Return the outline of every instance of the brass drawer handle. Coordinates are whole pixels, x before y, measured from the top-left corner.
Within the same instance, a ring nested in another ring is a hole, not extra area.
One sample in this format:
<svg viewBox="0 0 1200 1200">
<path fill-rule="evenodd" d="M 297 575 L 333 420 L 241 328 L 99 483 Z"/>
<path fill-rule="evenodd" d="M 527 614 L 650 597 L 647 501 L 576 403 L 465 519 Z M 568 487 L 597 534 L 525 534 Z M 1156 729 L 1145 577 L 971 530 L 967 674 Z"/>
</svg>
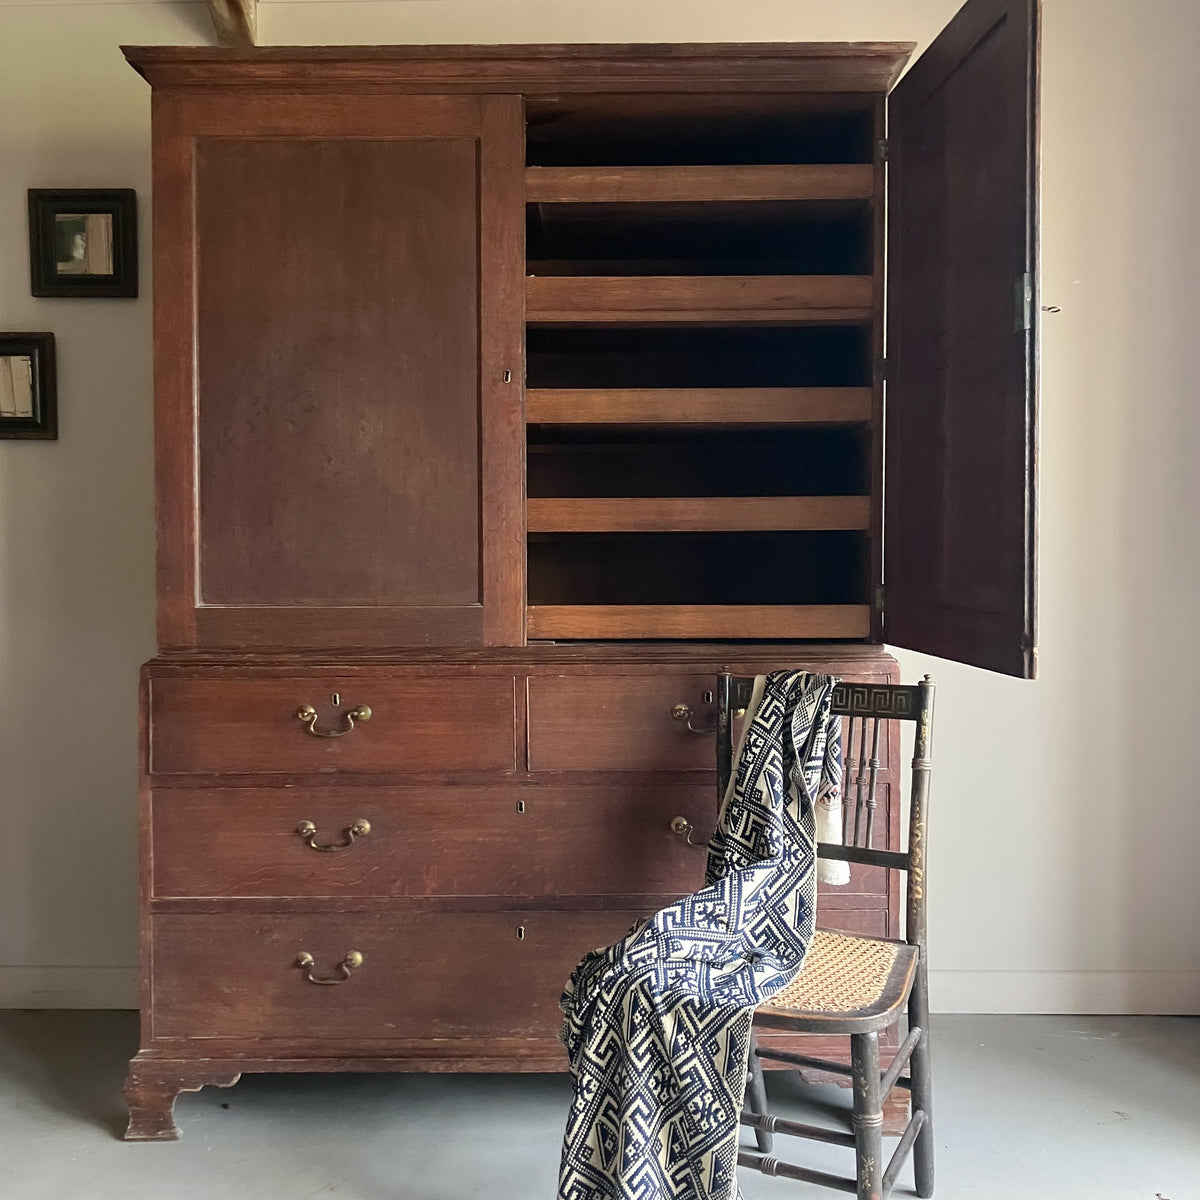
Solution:
<svg viewBox="0 0 1200 1200">
<path fill-rule="evenodd" d="M 718 729 L 716 724 L 703 728 L 697 728 L 692 724 L 693 710 L 686 704 L 680 703 L 673 706 L 670 714 L 674 720 L 686 723 L 687 728 L 690 732 L 702 735 L 714 735 Z"/>
<path fill-rule="evenodd" d="M 354 970 L 360 967 L 364 960 L 363 954 L 351 949 L 335 969 L 341 974 L 336 978 L 320 978 L 313 974 L 315 959 L 309 952 L 303 951 L 298 954 L 294 964 L 298 968 L 304 970 L 306 978 L 310 983 L 326 986 L 335 986 L 348 980 Z"/>
<path fill-rule="evenodd" d="M 691 835 L 696 829 L 684 816 L 676 816 L 669 824 L 669 830 L 691 848 L 707 852 L 707 845 L 693 842 Z"/>
<path fill-rule="evenodd" d="M 353 731 L 356 721 L 366 722 L 370 720 L 372 713 L 369 706 L 361 704 L 345 712 L 346 727 L 338 730 L 320 730 L 316 728 L 318 713 L 312 705 L 304 704 L 297 712 L 297 718 L 306 724 L 308 732 L 314 736 L 324 738 L 333 738 L 343 736 Z"/>
<path fill-rule="evenodd" d="M 316 842 L 317 827 L 312 821 L 302 821 L 297 827 L 296 832 L 312 849 L 322 852 L 335 852 L 346 849 L 353 845 L 356 838 L 368 835 L 371 831 L 371 824 L 365 819 L 358 819 L 349 827 L 345 830 L 347 841 L 336 843 L 320 844 Z"/>
</svg>

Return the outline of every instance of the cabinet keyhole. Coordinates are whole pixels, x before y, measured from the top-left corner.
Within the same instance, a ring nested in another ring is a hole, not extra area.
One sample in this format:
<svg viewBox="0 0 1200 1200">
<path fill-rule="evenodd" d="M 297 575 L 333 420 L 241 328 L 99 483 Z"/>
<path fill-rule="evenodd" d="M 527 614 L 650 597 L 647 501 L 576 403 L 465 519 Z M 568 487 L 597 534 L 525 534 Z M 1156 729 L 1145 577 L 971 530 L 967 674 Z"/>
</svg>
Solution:
<svg viewBox="0 0 1200 1200">
<path fill-rule="evenodd" d="M 714 700 L 714 693 L 710 690 L 706 690 L 702 696 L 703 702 L 706 704 L 711 704 Z"/>
</svg>

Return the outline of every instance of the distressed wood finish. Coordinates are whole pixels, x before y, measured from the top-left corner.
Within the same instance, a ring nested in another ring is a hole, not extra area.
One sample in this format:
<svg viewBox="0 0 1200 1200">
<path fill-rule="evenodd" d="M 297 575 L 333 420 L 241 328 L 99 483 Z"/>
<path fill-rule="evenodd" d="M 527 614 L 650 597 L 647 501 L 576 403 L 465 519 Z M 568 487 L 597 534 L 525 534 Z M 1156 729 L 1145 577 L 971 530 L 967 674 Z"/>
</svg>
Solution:
<svg viewBox="0 0 1200 1200">
<path fill-rule="evenodd" d="M 871 164 L 802 165 L 788 165 L 692 167 L 687 166 L 563 168 L 531 167 L 526 170 L 526 199 L 530 202 L 549 203 L 668 202 L 808 200 L 812 201 L 865 200 L 873 199 L 875 172 Z"/>
<path fill-rule="evenodd" d="M 866 639 L 870 632 L 870 608 L 866 605 L 676 605 L 532 606 L 527 614 L 530 638 L 606 639 L 717 638 L 780 639 L 791 637 L 800 629 L 813 638 Z"/>
<path fill-rule="evenodd" d="M 155 898 L 324 897 L 399 897 L 554 898 L 649 894 L 674 896 L 701 885 L 704 865 L 669 832 L 670 821 L 679 814 L 705 828 L 716 818 L 712 790 L 706 777 L 691 784 L 632 782 L 523 786 L 442 784 L 419 787 L 339 786 L 219 789 L 156 789 L 153 807 Z M 346 848 L 323 852 L 315 850 L 296 831 L 303 821 L 316 825 L 315 843 Z M 369 822 L 370 832 L 350 839 L 348 830 L 361 819 Z M 673 768 L 671 758 L 648 758 L 650 771 Z"/>
<path fill-rule="evenodd" d="M 1038 0 L 972 0 L 914 67 L 890 99 L 891 145 L 889 223 L 889 412 L 903 411 L 904 420 L 889 420 L 887 435 L 887 640 L 1020 677 L 1036 674 L 1035 588 L 1037 245 L 1036 241 Z"/>
<path fill-rule="evenodd" d="M 733 426 L 776 427 L 797 425 L 856 424 L 871 420 L 871 390 L 864 388 L 695 388 L 565 389 L 529 389 L 526 394 L 526 415 L 528 422 L 569 425 Z"/>
<path fill-rule="evenodd" d="M 189 773 L 251 773 L 469 771 L 506 772 L 516 768 L 514 677 L 475 679 L 432 674 L 377 674 L 345 682 L 307 679 L 157 680 L 152 683 L 149 769 L 155 776 Z M 306 704 L 317 709 L 317 731 L 341 733 L 335 737 L 314 736 L 297 711 Z M 349 712 L 363 703 L 371 709 L 371 717 L 350 727 Z M 336 693 L 341 701 L 336 707 L 330 698 Z"/>
<path fill-rule="evenodd" d="M 557 1005 L 563 984 L 585 949 L 618 939 L 644 911 L 417 913 L 356 912 L 350 906 L 340 914 L 226 915 L 216 922 L 202 914 L 165 914 L 154 917 L 154 1036 L 166 1039 L 197 1038 L 269 1039 L 286 1030 L 305 1030 L 311 1042 L 362 1042 L 382 1038 L 555 1038 L 561 1018 Z M 313 985 L 295 962 L 301 952 L 312 954 L 316 979 L 339 978 L 338 964 L 353 950 L 363 954 L 363 963 L 334 986 Z"/>
<path fill-rule="evenodd" d="M 669 674 L 664 672 L 651 675 L 553 676 L 532 678 L 528 682 L 530 770 L 537 771 L 610 770 L 621 771 L 675 770 L 712 772 L 714 762 L 712 741 L 716 719 L 714 682 L 712 674 Z M 680 720 L 672 714 L 680 704 L 690 709 L 692 727 L 709 731 L 700 735 L 688 729 L 688 718 Z"/>
<path fill-rule="evenodd" d="M 145 670 L 143 746 L 196 773 L 142 774 L 143 1047 L 130 1073 L 131 1138 L 163 1140 L 179 1136 L 171 1112 L 177 1091 L 232 1081 L 243 1070 L 558 1070 L 563 1064 L 554 1033 L 556 996 L 576 958 L 699 883 L 704 860 L 669 831 L 676 815 L 707 831 L 716 820 L 713 737 L 689 733 L 670 709 L 686 702 L 703 730 L 721 667 L 753 672 L 792 662 L 883 682 L 895 666 L 874 648 L 704 646 L 479 648 L 451 658 L 441 651 L 392 651 L 350 662 L 337 655 L 190 655 L 158 660 Z M 895 936 L 897 906 L 877 868 L 856 866 L 849 888 L 823 890 L 823 925 L 875 936 Z M 345 738 L 314 740 L 293 715 L 297 687 L 319 708 L 319 728 L 334 724 L 329 694 L 339 691 L 342 709 L 373 702 L 381 718 L 403 703 L 405 754 L 395 756 L 391 724 L 361 723 Z M 516 770 L 480 769 L 469 748 L 488 744 L 445 699 L 490 696 L 495 727 L 520 736 Z M 289 772 L 244 770 L 250 746 L 309 747 L 342 757 L 292 760 Z M 291 962 L 302 949 L 314 955 L 315 974 L 338 976 L 337 964 L 352 949 L 367 957 L 338 987 L 313 986 Z M 346 829 L 364 817 L 372 827 L 341 852 L 313 851 L 295 830 L 309 820 L 317 843 L 348 841 Z M 471 1017 L 483 984 L 500 974 L 500 1001 L 485 1023 Z M 420 934 L 402 969 L 397 963 L 398 930 Z M 354 760 L 355 738 L 383 731 L 383 752 L 363 740 Z M 467 733 L 463 749 L 447 760 L 452 729 Z M 890 779 L 885 762 L 880 791 L 888 826 L 898 818 L 882 798 Z M 361 945 L 299 940 L 367 935 Z M 443 998 L 469 988 L 470 1002 Z M 327 1005 L 329 1021 L 305 1006 Z M 524 962 L 535 974 L 512 974 Z"/>
<path fill-rule="evenodd" d="M 870 517 L 869 497 L 822 497 L 584 498 L 531 498 L 527 501 L 528 527 L 531 532 L 684 531 L 735 530 L 854 530 L 867 528 Z"/>
<path fill-rule="evenodd" d="M 526 320 L 531 323 L 631 322 L 640 323 L 699 321 L 717 323 L 758 322 L 772 320 L 869 320 L 872 314 L 872 278 L 868 276 L 822 276 L 530 276 L 526 285 Z"/>
<path fill-rule="evenodd" d="M 564 44 L 489 46 L 265 47 L 228 53 L 193 47 L 123 47 L 127 59 L 154 87 L 248 87 L 304 93 L 346 90 L 505 92 L 530 95 L 581 92 L 719 93 L 731 89 L 748 92 L 817 94 L 886 92 L 896 80 L 912 52 L 915 43 L 867 42 L 860 43 L 632 44 Z"/>
<path fill-rule="evenodd" d="M 883 310 L 923 304 L 911 273 L 884 297 L 885 101 L 912 48 L 908 44 L 132 49 L 127 57 L 153 85 L 156 472 L 160 651 L 143 672 L 141 814 L 142 1043 L 128 1081 L 132 1138 L 178 1137 L 170 1111 L 179 1090 L 232 1083 L 242 1070 L 562 1070 L 556 998 L 575 961 L 698 882 L 704 860 L 668 833 L 677 815 L 704 834 L 717 818 L 713 735 L 703 735 L 720 676 L 795 667 L 894 684 L 896 664 L 883 653 L 882 567 Z M 873 937 L 901 936 L 899 788 L 890 719 L 864 783 L 884 849 L 850 847 L 851 885 L 820 890 L 822 926 Z M 984 51 L 944 75 L 967 117 L 985 108 L 969 81 L 1000 78 L 979 21 L 1020 7 L 973 0 L 908 94 L 974 44 Z M 956 354 L 998 302 L 946 307 L 933 286 L 931 316 L 896 320 L 886 352 L 907 381 L 932 320 Z M 1029 202 L 1028 157 L 990 174 L 989 140 L 944 138 L 958 208 L 972 178 Z M 950 517 L 928 508 L 930 459 L 902 455 L 889 477 L 925 516 L 888 537 L 889 554 Z M 901 95 L 890 122 L 901 207 L 924 193 L 904 182 L 926 136 Z M 765 1032 L 760 1048 L 848 1065 L 828 1033 Z M 975 248 L 931 237 L 927 277 L 977 280 Z M 768 485 L 742 466 L 766 431 L 798 469 Z M 924 416 L 893 392 L 888 436 L 937 449 Z M 952 541 L 925 540 L 924 581 L 965 578 Z M 909 623 L 917 649 L 967 646 L 936 614 Z M 704 570 L 754 559 L 770 566 L 747 596 Z M 910 1058 L 917 1108 L 928 1113 L 926 1047 L 918 1039 Z M 921 1189 L 931 1180 L 930 1130 L 909 1126 Z M 1011 548 L 1004 529 L 973 524 L 980 546 Z M 306 703 L 329 738 L 314 737 L 295 714 Z M 923 938 L 923 913 L 909 897 L 908 936 Z M 954 476 L 964 496 L 988 473 Z M 940 228 L 936 205 L 909 224 Z M 1032 53 L 1014 72 L 1027 96 Z M 985 194 L 959 228 L 995 207 Z"/>
<path fill-rule="evenodd" d="M 156 154 L 168 181 L 155 202 L 156 227 L 166 239 L 158 258 L 176 263 L 159 299 L 157 404 L 160 519 L 160 641 L 165 645 L 263 646 L 519 643 L 523 637 L 520 422 L 522 241 L 516 209 L 522 181 L 520 108 L 514 97 L 363 98 L 353 105 L 315 96 L 301 106 L 272 99 L 203 93 L 167 100 L 155 127 Z M 269 234 L 280 197 L 291 197 L 292 253 L 279 253 Z M 421 228 L 421 238 L 403 236 L 405 220 Z M 422 281 L 420 287 L 396 288 L 396 278 Z M 347 178 L 367 180 L 367 188 L 346 189 Z"/>
</svg>

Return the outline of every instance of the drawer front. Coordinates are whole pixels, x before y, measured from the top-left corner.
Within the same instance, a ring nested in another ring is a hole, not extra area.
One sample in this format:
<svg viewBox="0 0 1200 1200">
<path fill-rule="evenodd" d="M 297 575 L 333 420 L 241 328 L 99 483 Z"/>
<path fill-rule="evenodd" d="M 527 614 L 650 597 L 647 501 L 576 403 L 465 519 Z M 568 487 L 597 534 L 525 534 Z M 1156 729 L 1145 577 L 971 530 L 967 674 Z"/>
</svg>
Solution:
<svg viewBox="0 0 1200 1200">
<path fill-rule="evenodd" d="M 155 789 L 152 801 L 154 895 L 159 897 L 548 895 L 685 894 L 702 885 L 706 856 L 682 844 L 669 830 L 670 819 L 680 814 L 706 832 L 715 822 L 716 797 L 706 785 L 655 787 L 642 783 L 573 787 L 519 787 L 353 788 Z M 351 838 L 347 831 L 365 819 L 370 832 Z M 317 827 L 307 838 L 297 833 L 303 821 Z M 345 845 L 342 849 L 319 851 L 316 846 Z"/>
<path fill-rule="evenodd" d="M 483 913 L 203 914 L 161 914 L 153 920 L 153 1038 L 311 1038 L 316 1041 L 457 1037 L 556 1037 L 560 1020 L 558 1000 L 572 969 L 589 949 L 616 941 L 644 913 L 629 911 L 559 912 L 487 912 Z M 362 964 L 334 987 L 310 983 L 295 961 L 303 951 L 313 957 L 312 973 L 319 978 L 338 978 L 338 965 L 351 950 L 363 955 Z"/>
<path fill-rule="evenodd" d="M 337 678 L 237 679 L 210 680 L 157 678 L 151 684 L 150 767 L 157 774 L 195 773 L 422 772 L 512 771 L 515 767 L 515 681 L 514 677 L 391 676 Z M 361 704 L 370 707 L 371 717 L 351 725 L 350 712 Z M 316 710 L 316 723 L 297 717 L 305 704 Z M 317 733 L 341 734 L 325 738 Z"/>
<path fill-rule="evenodd" d="M 717 711 L 715 674 L 672 673 L 669 669 L 657 674 L 610 676 L 533 676 L 528 681 L 530 770 L 535 771 L 605 770 L 648 771 L 704 771 L 716 777 L 715 734 L 691 732 L 686 722 L 672 718 L 673 707 L 682 704 L 692 709 L 692 725 L 699 730 L 714 730 Z"/>
</svg>

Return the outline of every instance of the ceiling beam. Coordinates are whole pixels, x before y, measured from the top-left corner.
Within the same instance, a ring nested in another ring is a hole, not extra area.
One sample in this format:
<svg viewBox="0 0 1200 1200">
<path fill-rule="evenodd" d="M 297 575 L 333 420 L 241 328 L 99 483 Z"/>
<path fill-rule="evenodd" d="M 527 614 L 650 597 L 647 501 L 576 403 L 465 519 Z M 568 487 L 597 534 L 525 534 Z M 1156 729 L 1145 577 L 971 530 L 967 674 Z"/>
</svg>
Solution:
<svg viewBox="0 0 1200 1200">
<path fill-rule="evenodd" d="M 223 46 L 255 46 L 257 37 L 257 0 L 208 0 L 208 6 L 219 44 Z"/>
</svg>

